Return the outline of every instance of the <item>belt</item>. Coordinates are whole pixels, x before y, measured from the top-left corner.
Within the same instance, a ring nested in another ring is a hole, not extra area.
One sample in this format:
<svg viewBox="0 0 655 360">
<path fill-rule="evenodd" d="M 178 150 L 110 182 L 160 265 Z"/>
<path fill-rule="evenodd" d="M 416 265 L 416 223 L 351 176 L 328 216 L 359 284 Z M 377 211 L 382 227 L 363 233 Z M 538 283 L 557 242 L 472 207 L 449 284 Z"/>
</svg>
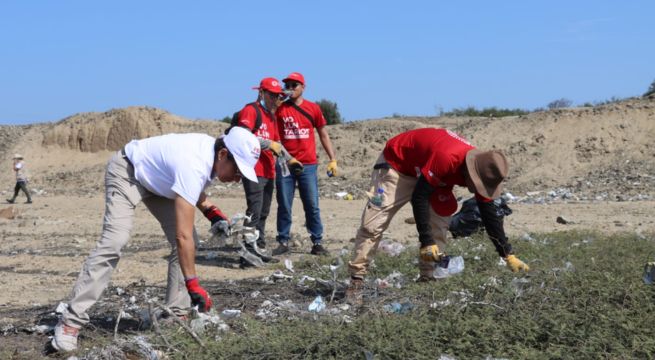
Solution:
<svg viewBox="0 0 655 360">
<path fill-rule="evenodd" d="M 124 148 L 122 148 L 121 151 L 122 158 L 126 160 L 125 161 L 131 166 L 134 167 L 132 163 L 126 154 Z"/>
</svg>

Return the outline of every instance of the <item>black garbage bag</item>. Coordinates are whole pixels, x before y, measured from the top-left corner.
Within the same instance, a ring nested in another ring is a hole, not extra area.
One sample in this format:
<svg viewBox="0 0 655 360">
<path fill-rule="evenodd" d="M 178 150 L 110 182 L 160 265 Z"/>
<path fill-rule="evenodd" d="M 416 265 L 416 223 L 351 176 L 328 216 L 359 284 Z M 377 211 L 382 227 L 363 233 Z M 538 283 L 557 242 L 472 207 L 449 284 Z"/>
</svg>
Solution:
<svg viewBox="0 0 655 360">
<path fill-rule="evenodd" d="M 451 218 L 449 225 L 449 230 L 454 238 L 469 236 L 485 229 L 482 220 L 475 196 L 463 202 L 461 209 L 455 214 Z M 500 198 L 493 201 L 497 214 L 502 218 L 513 213 L 503 198 Z"/>
</svg>

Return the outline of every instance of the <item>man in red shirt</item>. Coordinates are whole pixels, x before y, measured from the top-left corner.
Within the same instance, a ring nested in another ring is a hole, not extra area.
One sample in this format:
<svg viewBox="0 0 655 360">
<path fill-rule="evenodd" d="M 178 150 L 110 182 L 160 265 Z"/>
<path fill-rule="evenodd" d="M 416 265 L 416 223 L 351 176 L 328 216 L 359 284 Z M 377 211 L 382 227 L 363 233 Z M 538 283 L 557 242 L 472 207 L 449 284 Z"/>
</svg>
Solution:
<svg viewBox="0 0 655 360">
<path fill-rule="evenodd" d="M 255 166 L 255 170 L 258 182 L 254 182 L 244 178 L 242 180 L 247 202 L 246 214 L 251 220 L 243 225 L 255 227 L 259 232 L 257 243 L 258 248 L 265 248 L 265 223 L 270 211 L 276 173 L 275 166 L 276 161 L 271 151 L 262 151 L 259 160 Z M 258 96 L 256 102 L 245 105 L 239 113 L 237 126 L 243 127 L 251 130 L 257 130 L 253 133 L 260 139 L 279 142 L 279 137 L 274 118 L 275 111 L 284 97 L 284 93 L 280 83 L 277 79 L 270 77 L 261 80 L 260 85 L 252 89 L 258 89 Z M 256 129 L 256 122 L 258 113 L 260 114 L 261 122 L 260 126 Z"/>
<path fill-rule="evenodd" d="M 480 151 L 456 134 L 446 129 L 424 128 L 402 133 L 389 140 L 375 164 L 371 181 L 370 199 L 364 210 L 361 225 L 356 236 L 355 254 L 349 264 L 352 294 L 363 285 L 363 279 L 367 271 L 372 253 L 377 247 L 392 218 L 402 206 L 411 201 L 420 243 L 419 259 L 420 281 L 430 281 L 435 279 L 433 273 L 436 265 L 442 258 L 446 245 L 446 238 L 450 216 L 457 210 L 457 201 L 453 193 L 454 185 L 466 187 L 475 195 L 486 230 L 497 251 L 512 271 L 529 270 L 528 266 L 515 256 L 505 234 L 502 220 L 493 201 L 501 195 L 503 181 L 507 176 L 508 164 L 504 155 L 498 151 Z"/>
<path fill-rule="evenodd" d="M 329 158 L 327 169 L 331 176 L 337 176 L 337 162 L 327 130 L 327 123 L 318 105 L 302 97 L 306 83 L 303 75 L 294 71 L 283 80 L 289 99 L 280 105 L 276 113 L 276 117 L 280 139 L 282 144 L 290 154 L 304 165 L 304 171 L 301 175 L 277 176 L 276 181 L 278 209 L 277 218 L 277 239 L 279 246 L 274 251 L 275 256 L 289 252 L 288 244 L 290 237 L 290 230 L 292 222 L 292 206 L 296 183 L 298 187 L 305 214 L 306 226 L 313 244 L 310 254 L 319 255 L 328 255 L 327 250 L 322 246 L 323 228 L 320 217 L 319 199 L 318 194 L 317 158 L 314 131 L 316 129 L 322 145 Z"/>
</svg>

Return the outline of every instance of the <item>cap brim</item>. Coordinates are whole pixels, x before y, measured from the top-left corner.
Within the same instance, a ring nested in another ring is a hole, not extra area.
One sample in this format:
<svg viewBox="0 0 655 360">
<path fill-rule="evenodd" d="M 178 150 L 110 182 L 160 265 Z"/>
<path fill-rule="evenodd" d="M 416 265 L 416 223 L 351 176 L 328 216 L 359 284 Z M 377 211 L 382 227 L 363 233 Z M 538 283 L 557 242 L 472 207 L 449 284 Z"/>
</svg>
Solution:
<svg viewBox="0 0 655 360">
<path fill-rule="evenodd" d="M 501 195 L 502 189 L 502 183 L 494 188 L 486 187 L 482 181 L 479 175 L 479 171 L 477 165 L 476 156 L 484 152 L 477 149 L 471 149 L 466 155 L 466 162 L 468 174 L 471 179 L 473 183 L 477 193 L 484 197 L 491 199 L 497 199 Z"/>
<path fill-rule="evenodd" d="M 235 155 L 234 159 L 242 176 L 253 182 L 258 183 L 258 181 L 257 176 L 253 167 L 248 166 L 242 161 L 237 157 Z"/>
<path fill-rule="evenodd" d="M 305 85 L 304 82 L 297 79 L 290 78 L 286 78 L 281 81 L 284 83 L 291 81 L 294 81 L 299 83 L 303 85 Z"/>
</svg>

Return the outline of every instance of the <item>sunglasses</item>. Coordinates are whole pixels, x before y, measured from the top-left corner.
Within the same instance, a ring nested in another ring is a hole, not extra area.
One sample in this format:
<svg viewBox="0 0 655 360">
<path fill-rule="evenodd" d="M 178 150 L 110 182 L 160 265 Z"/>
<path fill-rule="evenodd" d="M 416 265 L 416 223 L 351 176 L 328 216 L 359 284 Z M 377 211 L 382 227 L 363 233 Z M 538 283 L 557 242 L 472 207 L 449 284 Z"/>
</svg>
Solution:
<svg viewBox="0 0 655 360">
<path fill-rule="evenodd" d="M 300 83 L 296 82 L 289 82 L 285 83 L 285 88 L 288 89 L 294 89 L 300 85 Z"/>
<path fill-rule="evenodd" d="M 266 94 L 271 97 L 279 99 L 284 99 L 286 96 L 287 95 L 283 93 L 279 94 L 268 91 L 265 91 Z"/>
</svg>

